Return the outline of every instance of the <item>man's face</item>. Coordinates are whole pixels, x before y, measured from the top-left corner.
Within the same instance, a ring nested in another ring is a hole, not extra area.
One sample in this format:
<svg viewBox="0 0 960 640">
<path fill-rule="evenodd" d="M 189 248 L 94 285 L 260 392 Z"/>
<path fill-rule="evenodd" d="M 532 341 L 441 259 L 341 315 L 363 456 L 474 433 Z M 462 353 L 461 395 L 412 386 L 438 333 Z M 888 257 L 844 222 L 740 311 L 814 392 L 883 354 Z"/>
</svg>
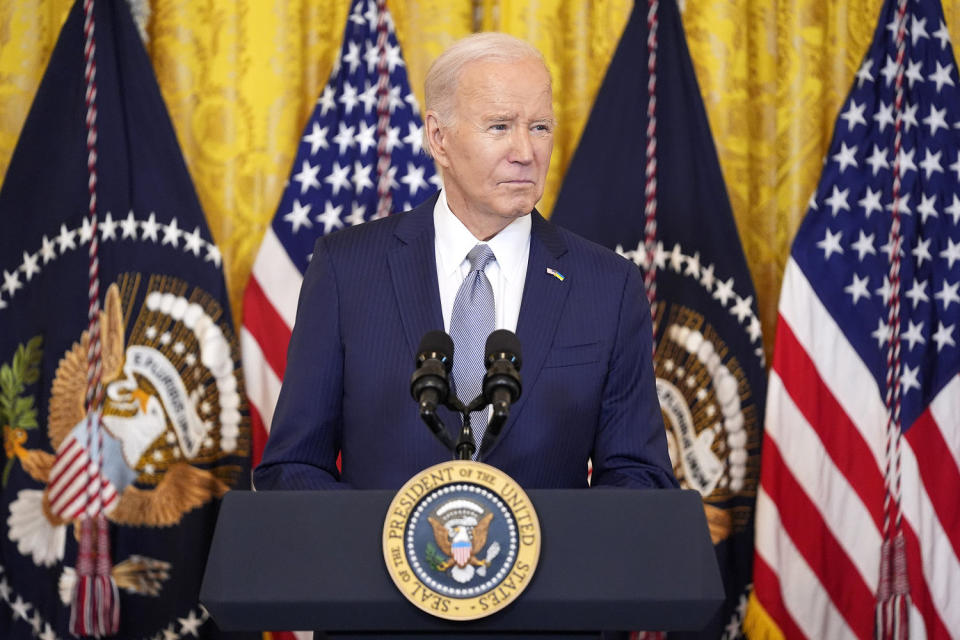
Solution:
<svg viewBox="0 0 960 640">
<path fill-rule="evenodd" d="M 451 209 L 476 236 L 479 228 L 493 235 L 514 219 L 530 212 L 542 195 L 553 144 L 554 121 L 549 77 L 540 60 L 528 58 L 509 62 L 483 60 L 471 62 L 463 68 L 455 95 L 455 120 L 450 126 L 442 127 L 436 124 L 435 157 L 442 168 L 447 199 Z"/>
</svg>

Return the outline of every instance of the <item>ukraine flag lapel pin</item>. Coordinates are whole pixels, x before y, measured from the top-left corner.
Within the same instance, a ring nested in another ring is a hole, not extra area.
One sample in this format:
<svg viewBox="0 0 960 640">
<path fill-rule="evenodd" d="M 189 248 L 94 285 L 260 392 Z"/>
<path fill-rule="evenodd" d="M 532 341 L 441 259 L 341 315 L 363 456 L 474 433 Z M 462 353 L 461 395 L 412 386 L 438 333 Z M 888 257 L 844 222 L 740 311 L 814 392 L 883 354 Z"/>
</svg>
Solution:
<svg viewBox="0 0 960 640">
<path fill-rule="evenodd" d="M 547 274 L 551 275 L 558 279 L 561 282 L 565 280 L 565 276 L 561 273 L 553 268 L 547 267 L 546 270 Z"/>
</svg>

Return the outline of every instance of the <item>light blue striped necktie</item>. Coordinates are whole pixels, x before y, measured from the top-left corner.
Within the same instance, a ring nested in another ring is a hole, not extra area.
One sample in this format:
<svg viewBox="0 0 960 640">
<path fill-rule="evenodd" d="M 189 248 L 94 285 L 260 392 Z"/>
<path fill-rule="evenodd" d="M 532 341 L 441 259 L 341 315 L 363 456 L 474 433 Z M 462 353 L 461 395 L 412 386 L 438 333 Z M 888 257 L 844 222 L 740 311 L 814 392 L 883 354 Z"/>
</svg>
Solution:
<svg viewBox="0 0 960 640">
<path fill-rule="evenodd" d="M 492 287 L 484 271 L 486 265 L 496 258 L 487 244 L 477 244 L 467 255 L 471 268 L 456 294 L 450 324 L 450 333 L 455 345 L 452 373 L 457 396 L 466 405 L 481 393 L 485 370 L 483 353 L 487 338 L 495 327 L 495 302 Z M 471 413 L 471 425 L 477 452 L 486 428 L 487 412 L 485 408 Z"/>
</svg>

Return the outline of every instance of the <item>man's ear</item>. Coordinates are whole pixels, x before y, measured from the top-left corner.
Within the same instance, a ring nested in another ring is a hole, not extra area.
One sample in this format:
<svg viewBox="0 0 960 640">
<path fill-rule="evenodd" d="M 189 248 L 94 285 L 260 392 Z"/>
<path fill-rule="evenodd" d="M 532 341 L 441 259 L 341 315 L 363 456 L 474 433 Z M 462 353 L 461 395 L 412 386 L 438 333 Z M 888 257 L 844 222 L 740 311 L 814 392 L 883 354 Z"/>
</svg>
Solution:
<svg viewBox="0 0 960 640">
<path fill-rule="evenodd" d="M 446 136 L 438 115 L 436 111 L 432 110 L 427 110 L 425 114 L 424 124 L 426 135 L 426 141 L 430 148 L 430 153 L 438 165 L 444 168 L 448 167 L 449 161 L 445 146 Z"/>
</svg>

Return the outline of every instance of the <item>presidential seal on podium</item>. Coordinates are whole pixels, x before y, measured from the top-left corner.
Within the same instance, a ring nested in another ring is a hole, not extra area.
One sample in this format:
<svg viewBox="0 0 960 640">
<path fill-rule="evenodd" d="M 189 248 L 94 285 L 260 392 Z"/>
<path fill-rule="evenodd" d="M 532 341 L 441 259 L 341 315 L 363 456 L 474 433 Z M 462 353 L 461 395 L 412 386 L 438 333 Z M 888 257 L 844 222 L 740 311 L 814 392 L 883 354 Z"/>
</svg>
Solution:
<svg viewBox="0 0 960 640">
<path fill-rule="evenodd" d="M 411 603 L 431 615 L 450 620 L 473 620 L 491 615 L 514 601 L 531 581 L 539 560 L 541 533 L 537 515 L 527 495 L 514 480 L 497 468 L 475 461 L 456 460 L 429 467 L 410 479 L 397 493 L 388 510 L 383 530 L 383 551 L 387 569 L 396 586 Z"/>
</svg>

